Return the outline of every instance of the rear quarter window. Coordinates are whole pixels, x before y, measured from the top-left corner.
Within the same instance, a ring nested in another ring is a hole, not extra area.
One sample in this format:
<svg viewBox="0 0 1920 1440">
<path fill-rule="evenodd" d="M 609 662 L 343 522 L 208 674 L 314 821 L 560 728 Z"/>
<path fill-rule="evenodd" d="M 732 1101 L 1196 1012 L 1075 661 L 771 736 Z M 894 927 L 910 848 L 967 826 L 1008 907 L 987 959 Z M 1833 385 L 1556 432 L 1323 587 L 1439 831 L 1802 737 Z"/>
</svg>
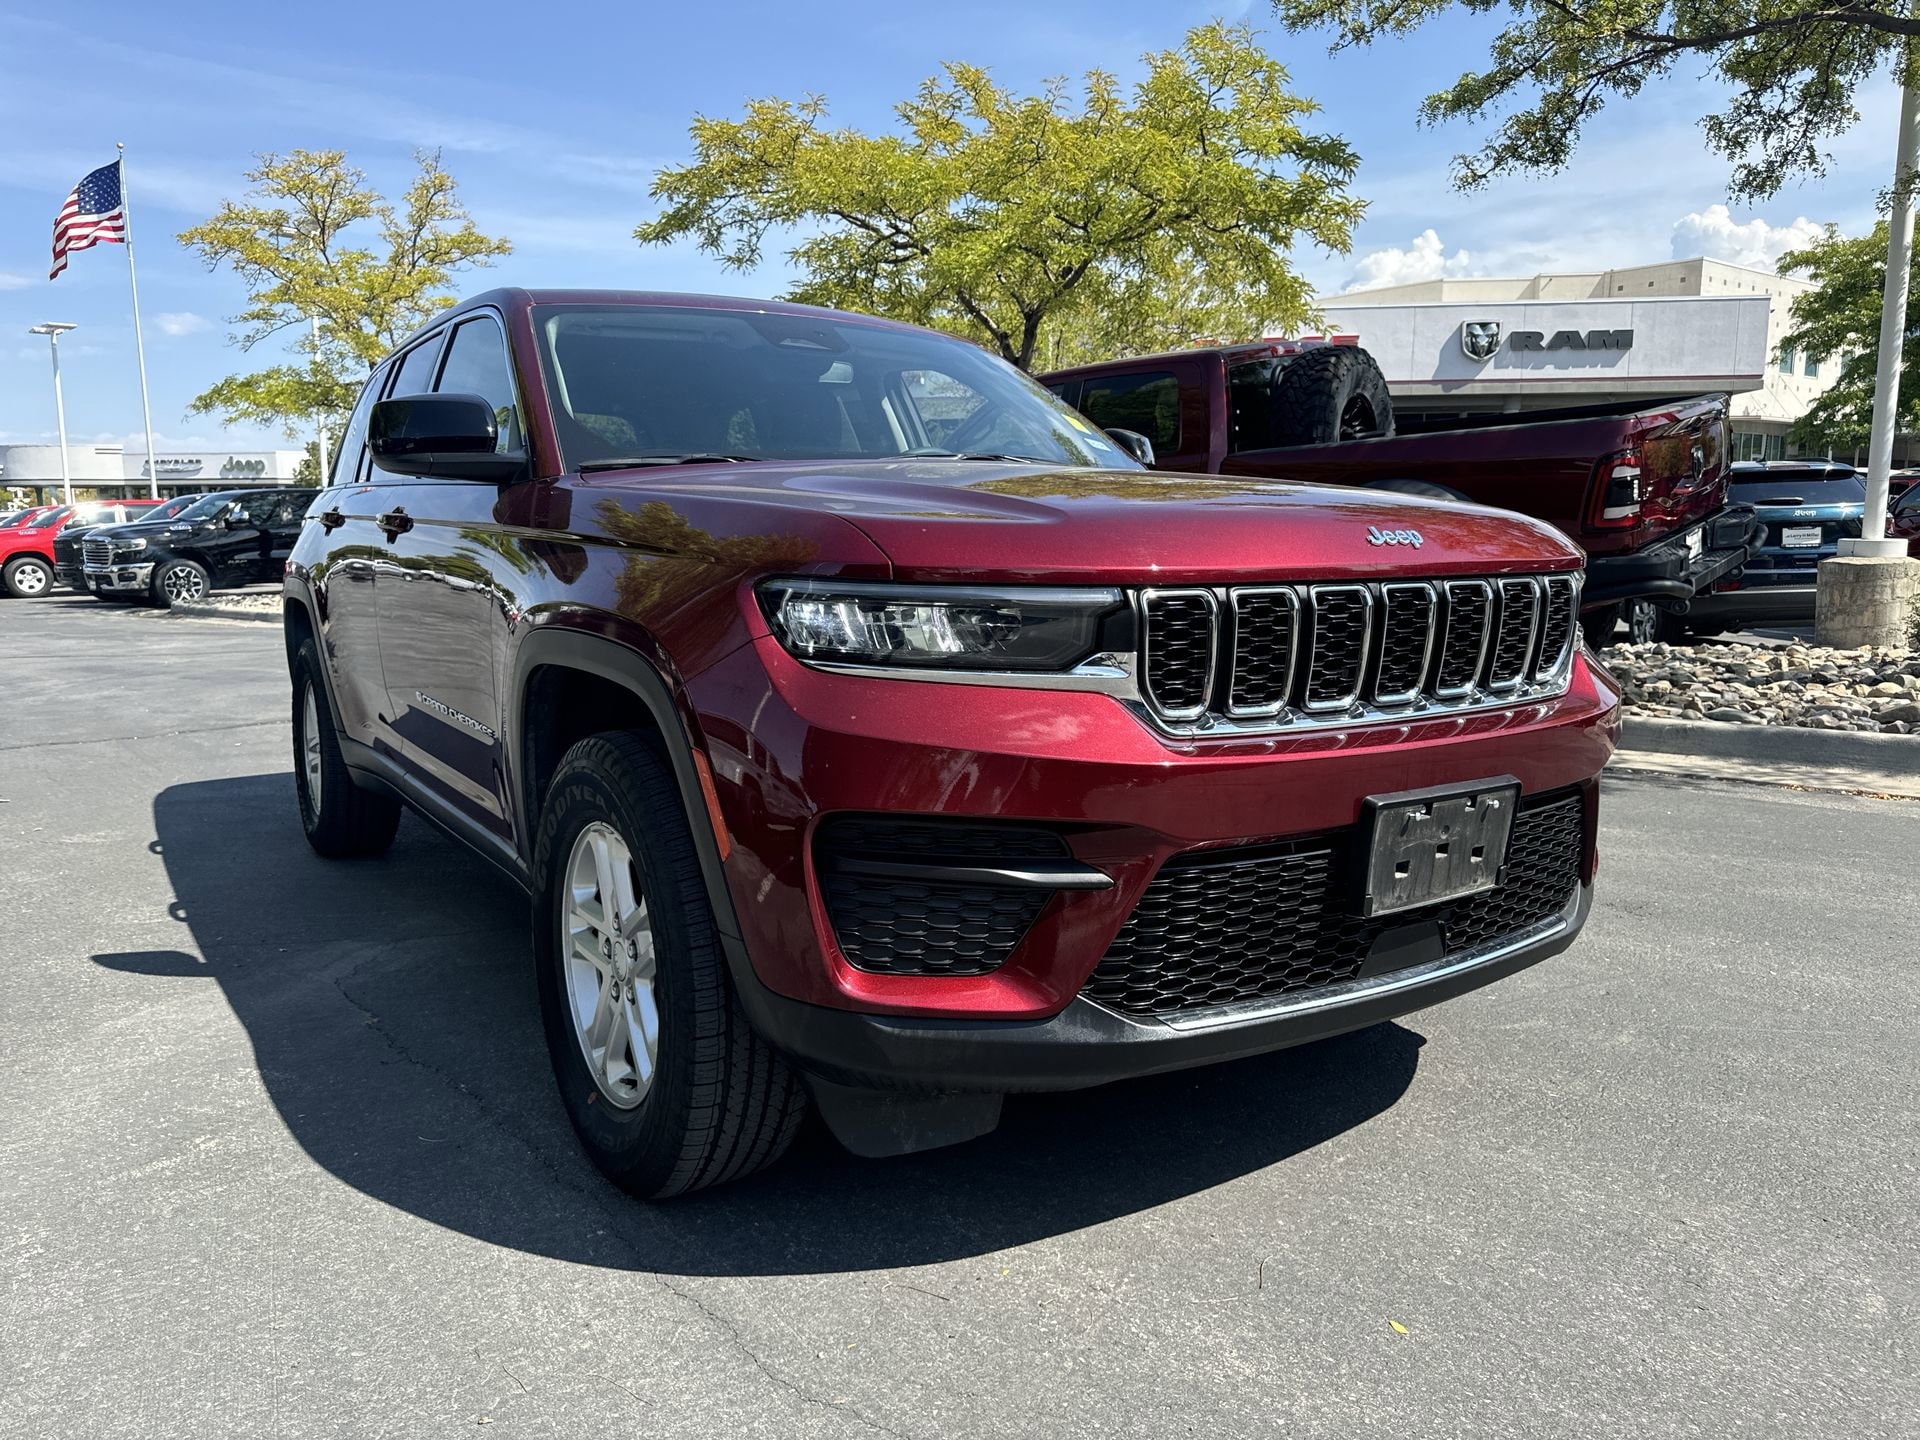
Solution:
<svg viewBox="0 0 1920 1440">
<path fill-rule="evenodd" d="M 1172 372 L 1145 372 L 1087 380 L 1080 406 L 1083 413 L 1101 427 L 1133 430 L 1148 437 L 1157 449 L 1177 450 L 1180 436 L 1179 393 L 1178 379 Z"/>
</svg>

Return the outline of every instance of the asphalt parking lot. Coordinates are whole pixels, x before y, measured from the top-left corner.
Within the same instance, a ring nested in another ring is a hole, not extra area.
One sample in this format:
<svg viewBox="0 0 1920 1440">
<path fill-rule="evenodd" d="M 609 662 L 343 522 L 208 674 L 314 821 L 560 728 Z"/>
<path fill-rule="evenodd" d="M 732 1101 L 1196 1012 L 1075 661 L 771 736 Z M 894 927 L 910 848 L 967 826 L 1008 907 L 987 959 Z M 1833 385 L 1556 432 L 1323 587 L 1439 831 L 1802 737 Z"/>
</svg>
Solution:
<svg viewBox="0 0 1920 1440">
<path fill-rule="evenodd" d="M 293 812 L 283 662 L 275 627 L 171 617 L 61 597 L 0 604 L 0 964 L 0 1436 L 387 1435 L 1011 1436 L 1913 1435 L 1920 1414 L 1919 882 L 1920 805 L 1733 785 L 1610 779 L 1604 796 L 1601 891 L 1590 931 L 1572 952 L 1489 990 L 1338 1041 L 1210 1071 L 1010 1104 L 1002 1130 L 970 1146 L 896 1162 L 853 1162 L 818 1137 L 754 1182 L 657 1208 L 628 1201 L 580 1158 L 552 1092 L 526 957 L 524 904 L 485 868 L 410 816 L 385 861 L 329 865 L 306 850 Z"/>
</svg>

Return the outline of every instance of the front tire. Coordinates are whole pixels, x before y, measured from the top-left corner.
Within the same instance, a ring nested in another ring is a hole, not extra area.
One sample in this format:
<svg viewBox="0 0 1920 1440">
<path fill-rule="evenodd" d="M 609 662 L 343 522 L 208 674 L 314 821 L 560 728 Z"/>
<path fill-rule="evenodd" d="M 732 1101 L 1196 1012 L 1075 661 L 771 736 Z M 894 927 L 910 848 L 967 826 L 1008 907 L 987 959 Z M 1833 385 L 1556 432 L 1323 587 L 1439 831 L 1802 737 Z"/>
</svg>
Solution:
<svg viewBox="0 0 1920 1440">
<path fill-rule="evenodd" d="M 682 798 L 664 762 L 636 735 L 614 732 L 585 739 L 567 751 L 547 792 L 536 842 L 533 950 L 544 1028 L 564 1107 L 591 1160 L 608 1178 L 641 1198 L 662 1199 L 742 1177 L 772 1163 L 787 1149 L 805 1112 L 805 1092 L 784 1059 L 751 1028 L 728 979 Z"/>
<path fill-rule="evenodd" d="M 292 719 L 295 789 L 302 826 L 309 845 L 320 855 L 334 859 L 373 857 L 386 852 L 395 836 L 401 805 L 392 796 L 366 791 L 355 785 L 345 766 L 323 685 L 317 648 L 310 638 L 298 646 L 292 668 L 293 692 Z"/>
<path fill-rule="evenodd" d="M 169 608 L 176 603 L 197 603 L 206 599 L 211 590 L 208 572 L 193 560 L 178 559 L 163 563 L 158 567 L 151 580 L 151 600 L 159 608 Z"/>
<path fill-rule="evenodd" d="M 0 572 L 0 588 L 4 588 L 7 595 L 14 598 L 31 598 L 45 594 L 53 587 L 54 575 L 51 566 L 37 556 L 23 555 L 8 561 Z"/>
</svg>

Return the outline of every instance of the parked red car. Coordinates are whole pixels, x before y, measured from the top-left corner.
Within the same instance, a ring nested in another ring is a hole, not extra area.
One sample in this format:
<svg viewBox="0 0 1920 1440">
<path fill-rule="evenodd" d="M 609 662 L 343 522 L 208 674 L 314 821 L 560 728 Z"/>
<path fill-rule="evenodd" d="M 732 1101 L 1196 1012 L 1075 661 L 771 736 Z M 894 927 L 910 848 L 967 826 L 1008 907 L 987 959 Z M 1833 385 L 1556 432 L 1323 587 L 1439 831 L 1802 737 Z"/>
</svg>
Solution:
<svg viewBox="0 0 1920 1440">
<path fill-rule="evenodd" d="M 1509 414 L 1448 411 L 1441 401 L 1400 402 L 1392 399 L 1371 355 L 1355 345 L 1264 341 L 1094 364 L 1042 375 L 1042 383 L 1098 424 L 1138 432 L 1150 442 L 1157 468 L 1347 485 L 1489 505 L 1546 520 L 1578 544 L 1587 555 L 1583 622 L 1593 643 L 1602 643 L 1624 617 L 1634 640 L 1682 638 L 1679 616 L 1694 596 L 1743 566 L 1764 532 L 1749 507 L 1728 505 L 1728 403 L 1724 394 Z"/>
<path fill-rule="evenodd" d="M 55 539 L 68 526 L 86 527 L 120 523 L 137 518 L 148 509 L 164 502 L 156 499 L 131 499 L 125 500 L 76 502 L 72 505 L 49 506 L 17 526 L 0 530 L 0 594 L 14 598 L 27 598 L 44 594 L 54 586 L 56 574 Z"/>
<path fill-rule="evenodd" d="M 593 1160 L 636 1194 L 666 1196 L 747 1174 L 781 1154 L 809 1101 L 856 1154 L 896 1153 L 975 1138 L 996 1125 L 1005 1094 L 1080 1087 L 1249 1055 L 1365 1026 L 1501 978 L 1572 944 L 1592 903 L 1600 775 L 1618 732 L 1617 692 L 1577 642 L 1581 553 L 1553 528 L 1518 515 L 1396 494 L 1147 472 L 1083 417 L 974 345 L 906 326 L 794 305 L 688 296 L 498 290 L 442 314 L 373 371 L 285 571 L 298 821 L 324 856 L 380 854 L 406 804 L 471 846 L 534 899 L 533 966 L 562 1103 Z"/>
</svg>

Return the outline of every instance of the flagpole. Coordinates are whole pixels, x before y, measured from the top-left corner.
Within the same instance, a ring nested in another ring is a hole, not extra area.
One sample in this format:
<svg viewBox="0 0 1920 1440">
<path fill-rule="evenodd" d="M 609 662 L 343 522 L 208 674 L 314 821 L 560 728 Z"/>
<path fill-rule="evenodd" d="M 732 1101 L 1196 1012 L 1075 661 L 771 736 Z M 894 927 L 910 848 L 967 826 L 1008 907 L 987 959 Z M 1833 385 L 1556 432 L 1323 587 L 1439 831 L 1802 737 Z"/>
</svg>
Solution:
<svg viewBox="0 0 1920 1440">
<path fill-rule="evenodd" d="M 138 300 L 137 278 L 135 273 L 129 196 L 125 171 L 124 144 L 117 142 L 120 196 L 131 292 L 145 435 L 149 495 L 154 498 L 159 497 L 157 465 L 155 459 L 144 345 Z"/>
</svg>

